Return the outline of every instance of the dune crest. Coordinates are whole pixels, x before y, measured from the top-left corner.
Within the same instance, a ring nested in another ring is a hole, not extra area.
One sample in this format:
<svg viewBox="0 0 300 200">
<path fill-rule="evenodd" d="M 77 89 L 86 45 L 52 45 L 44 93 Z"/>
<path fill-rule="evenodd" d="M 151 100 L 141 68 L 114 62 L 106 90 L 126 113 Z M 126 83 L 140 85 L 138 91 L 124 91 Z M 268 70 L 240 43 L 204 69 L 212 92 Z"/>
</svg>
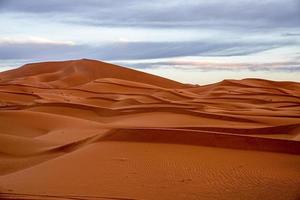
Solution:
<svg viewBox="0 0 300 200">
<path fill-rule="evenodd" d="M 300 83 L 292 82 L 280 82 L 258 79 L 226 80 L 213 84 L 201 86 L 186 84 L 130 69 L 94 60 L 83 59 L 70 61 L 27 64 L 20 68 L 0 73 L 0 198 L 22 199 L 214 199 L 300 199 Z"/>
</svg>

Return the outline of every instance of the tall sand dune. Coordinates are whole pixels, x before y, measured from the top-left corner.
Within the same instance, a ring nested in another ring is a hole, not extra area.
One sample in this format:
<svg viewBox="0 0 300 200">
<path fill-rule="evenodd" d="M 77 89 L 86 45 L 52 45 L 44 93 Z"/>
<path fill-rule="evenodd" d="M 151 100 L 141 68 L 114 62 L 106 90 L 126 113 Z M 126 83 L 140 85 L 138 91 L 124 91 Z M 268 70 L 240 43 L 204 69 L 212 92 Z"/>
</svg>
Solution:
<svg viewBox="0 0 300 200">
<path fill-rule="evenodd" d="M 16 69 L 0 73 L 0 199 L 72 199 L 85 200 L 106 199 L 133 200 L 146 199 L 154 200 L 177 199 L 234 199 L 295 200 L 300 199 L 300 83 L 292 82 L 278 82 L 259 79 L 225 80 L 218 83 L 202 86 L 185 84 L 115 65 L 94 60 L 83 59 L 69 61 L 28 64 Z"/>
</svg>

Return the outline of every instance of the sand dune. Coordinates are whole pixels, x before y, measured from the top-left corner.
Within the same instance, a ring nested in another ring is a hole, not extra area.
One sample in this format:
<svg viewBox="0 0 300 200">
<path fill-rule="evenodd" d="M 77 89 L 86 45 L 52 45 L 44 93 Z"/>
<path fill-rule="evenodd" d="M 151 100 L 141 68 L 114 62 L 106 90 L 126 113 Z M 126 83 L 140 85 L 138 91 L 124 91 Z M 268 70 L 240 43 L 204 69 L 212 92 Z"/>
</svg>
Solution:
<svg viewBox="0 0 300 200">
<path fill-rule="evenodd" d="M 160 77 L 98 61 L 85 59 L 71 61 L 28 64 L 20 68 L 0 73 L 0 198 L 7 199 L 190 199 L 300 199 L 300 83 L 292 82 L 277 82 L 258 79 L 226 80 L 211 85 L 199 86 L 180 83 Z"/>
</svg>

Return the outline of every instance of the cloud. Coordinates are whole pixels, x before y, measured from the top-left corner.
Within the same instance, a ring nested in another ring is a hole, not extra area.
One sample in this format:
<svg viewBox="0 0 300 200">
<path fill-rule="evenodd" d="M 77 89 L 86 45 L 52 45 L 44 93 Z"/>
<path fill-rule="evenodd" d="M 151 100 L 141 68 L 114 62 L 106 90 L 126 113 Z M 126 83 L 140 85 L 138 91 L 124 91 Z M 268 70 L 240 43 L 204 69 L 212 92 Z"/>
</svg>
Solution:
<svg viewBox="0 0 300 200">
<path fill-rule="evenodd" d="M 24 63 L 49 60 L 63 60 L 85 58 L 92 58 L 141 69 L 152 69 L 158 68 L 188 70 L 213 71 L 223 70 L 230 71 L 238 70 L 290 72 L 300 72 L 300 61 L 296 59 L 293 61 L 277 61 L 263 62 L 246 56 L 253 56 L 253 54 L 261 53 L 267 50 L 276 50 L 277 47 L 281 47 L 290 44 L 279 42 L 276 43 L 272 42 L 229 42 L 207 41 L 169 42 L 131 42 L 127 40 L 113 43 L 104 43 L 100 45 L 86 45 L 78 44 L 68 41 L 59 41 L 42 38 L 29 37 L 21 39 L 11 38 L 0 38 L 0 56 L 1 66 L 16 66 L 16 63 Z M 192 56 L 199 58 L 195 60 L 187 58 L 183 59 L 180 57 L 187 57 Z M 244 61 L 239 60 L 242 55 Z M 214 60 L 217 56 L 218 60 Z M 13 59 L 14 63 L 10 63 Z"/>
<path fill-rule="evenodd" d="M 130 66 L 140 69 L 169 69 L 190 70 L 192 71 L 199 70 L 204 72 L 209 71 L 238 71 L 242 70 L 255 71 L 265 71 L 288 72 L 300 72 L 300 61 L 275 62 L 270 62 L 266 63 L 262 62 L 233 62 L 217 61 L 219 62 L 213 61 L 206 61 L 200 58 L 196 61 L 186 60 L 182 60 L 150 61 L 145 61 L 137 62 L 133 63 L 124 61 L 114 62 L 121 65 Z"/>
<path fill-rule="evenodd" d="M 298 0 L 288 0 L 284 1 L 278 0 L 229 0 L 225 2 L 221 0 L 202 1 L 198 0 L 154 0 L 150 2 L 145 0 L 117 0 L 113 1 L 97 0 L 74 0 L 70 1 L 54 0 L 41 1 L 37 0 L 28 0 L 24 1 L 14 0 L 0 0 L 0 12 L 5 13 L 8 21 L 11 20 L 12 25 L 0 35 L 5 36 L 16 31 L 26 34 L 32 34 L 34 28 L 36 35 L 44 37 L 16 39 L 8 38 L 0 40 L 0 48 L 9 48 L 1 57 L 8 57 L 8 53 L 14 53 L 13 46 L 15 46 L 15 54 L 10 56 L 30 57 L 31 52 L 34 52 L 34 57 L 47 57 L 56 59 L 55 54 L 60 58 L 67 58 L 76 56 L 110 60 L 133 59 L 146 59 L 196 55 L 215 56 L 235 56 L 251 54 L 290 44 L 300 44 L 297 40 L 297 27 L 300 27 L 300 4 Z M 130 38 L 129 41 L 105 43 L 103 41 L 114 41 L 117 37 Z M 45 37 L 52 38 L 51 31 L 56 33 L 54 38 L 61 38 L 57 41 L 43 38 Z M 43 56 L 35 51 L 42 46 L 45 50 Z M 12 27 L 26 23 L 30 25 L 21 29 Z M 137 37 L 139 42 L 129 42 Z M 2 22 L 3 26 L 10 23 Z M 104 31 L 100 28 L 109 27 Z M 116 29 L 110 27 L 122 27 Z M 49 29 L 49 33 L 43 29 Z M 29 49 L 25 50 L 26 44 Z M 77 43 L 71 42 L 69 38 Z M 174 28 L 171 32 L 169 28 Z"/>
<path fill-rule="evenodd" d="M 276 43 L 259 42 L 255 43 L 239 42 L 195 41 L 181 42 L 124 42 L 106 43 L 95 45 L 82 45 L 73 43 L 69 41 L 56 41 L 38 38 L 29 38 L 26 40 L 18 40 L 10 38 L 0 38 L 0 59 L 69 59 L 86 57 L 105 60 L 147 59 L 176 57 L 185 56 L 233 56 L 248 55 L 254 53 L 260 52 L 282 46 L 287 45 L 288 44 L 280 42 Z"/>
<path fill-rule="evenodd" d="M 121 0 L 108 1 L 102 0 L 85 0 L 84 2 L 81 0 L 64 1 L 60 0 L 46 0 L 48 1 L 30 0 L 23 1 L 15 0 L 0 0 L 0 9 L 3 12 L 11 12 L 34 13 L 39 13 L 37 14 L 46 13 L 67 13 L 78 12 L 80 11 L 85 12 L 94 11 L 95 9 L 100 10 L 110 9 L 116 7 L 121 7 L 128 6 L 139 1 L 137 0 L 129 0 L 125 1 Z"/>
<path fill-rule="evenodd" d="M 23 37 L 19 38 L 21 37 L 16 38 L 10 37 L 4 37 L 0 38 L 0 45 L 3 44 L 8 44 L 12 45 L 17 44 L 29 44 L 27 43 L 36 44 L 41 44 L 58 45 L 75 45 L 75 42 L 71 41 L 64 41 L 52 40 L 45 38 L 38 37 L 32 36 L 28 36 L 30 37 Z"/>
<path fill-rule="evenodd" d="M 70 41 L 59 41 L 51 40 L 43 38 L 32 37 L 24 38 L 15 38 L 5 37 L 0 39 L 0 60 L 9 60 L 32 59 L 45 59 L 62 58 L 70 56 L 70 55 L 75 56 L 79 56 L 80 55 L 75 53 L 80 53 L 80 45 L 76 45 Z"/>
<path fill-rule="evenodd" d="M 287 37 L 300 37 L 300 33 L 286 33 L 282 34 L 282 36 Z"/>
<path fill-rule="evenodd" d="M 133 59 L 145 59 L 164 58 L 184 56 L 234 56 L 247 55 L 275 48 L 287 44 L 281 43 L 269 43 L 259 42 L 255 43 L 239 42 L 223 42 L 189 41 L 187 42 L 139 42 L 117 43 L 110 44 L 102 46 L 99 49 L 100 53 L 104 58 L 112 60 Z"/>
<path fill-rule="evenodd" d="M 36 0 L 28 0 L 24 1 L 14 0 L 0 0 L 0 11 L 8 13 L 27 13 L 49 17 L 49 15 L 59 21 L 76 24 L 95 26 L 114 26 L 147 27 L 151 28 L 156 27 L 191 27 L 195 28 L 204 27 L 214 27 L 221 28 L 236 27 L 248 29 L 251 28 L 265 28 L 294 27 L 300 25 L 300 4 L 298 0 L 287 0 L 283 1 L 279 0 L 238 0 L 228 0 L 225 2 L 221 0 L 202 1 L 198 0 L 175 0 L 171 1 L 163 0 L 154 0 L 150 1 L 142 0 L 129 0 L 125 1 L 121 0 L 110 1 L 100 0 L 84 0 L 86 1 L 76 0 L 69 1 L 53 0 L 42 1 Z"/>
</svg>

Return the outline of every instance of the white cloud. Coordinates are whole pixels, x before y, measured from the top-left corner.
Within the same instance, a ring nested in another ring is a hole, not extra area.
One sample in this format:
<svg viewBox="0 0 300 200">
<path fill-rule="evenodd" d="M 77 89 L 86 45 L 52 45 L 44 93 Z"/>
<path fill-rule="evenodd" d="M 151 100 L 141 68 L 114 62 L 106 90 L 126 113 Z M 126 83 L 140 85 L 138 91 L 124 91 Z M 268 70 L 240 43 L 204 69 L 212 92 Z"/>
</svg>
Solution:
<svg viewBox="0 0 300 200">
<path fill-rule="evenodd" d="M 26 43 L 35 44 L 42 44 L 59 45 L 75 45 L 75 42 L 71 41 L 63 41 L 53 40 L 45 38 L 33 36 L 30 36 L 26 37 L 0 37 L 0 43 L 5 44 L 28 44 Z"/>
</svg>

